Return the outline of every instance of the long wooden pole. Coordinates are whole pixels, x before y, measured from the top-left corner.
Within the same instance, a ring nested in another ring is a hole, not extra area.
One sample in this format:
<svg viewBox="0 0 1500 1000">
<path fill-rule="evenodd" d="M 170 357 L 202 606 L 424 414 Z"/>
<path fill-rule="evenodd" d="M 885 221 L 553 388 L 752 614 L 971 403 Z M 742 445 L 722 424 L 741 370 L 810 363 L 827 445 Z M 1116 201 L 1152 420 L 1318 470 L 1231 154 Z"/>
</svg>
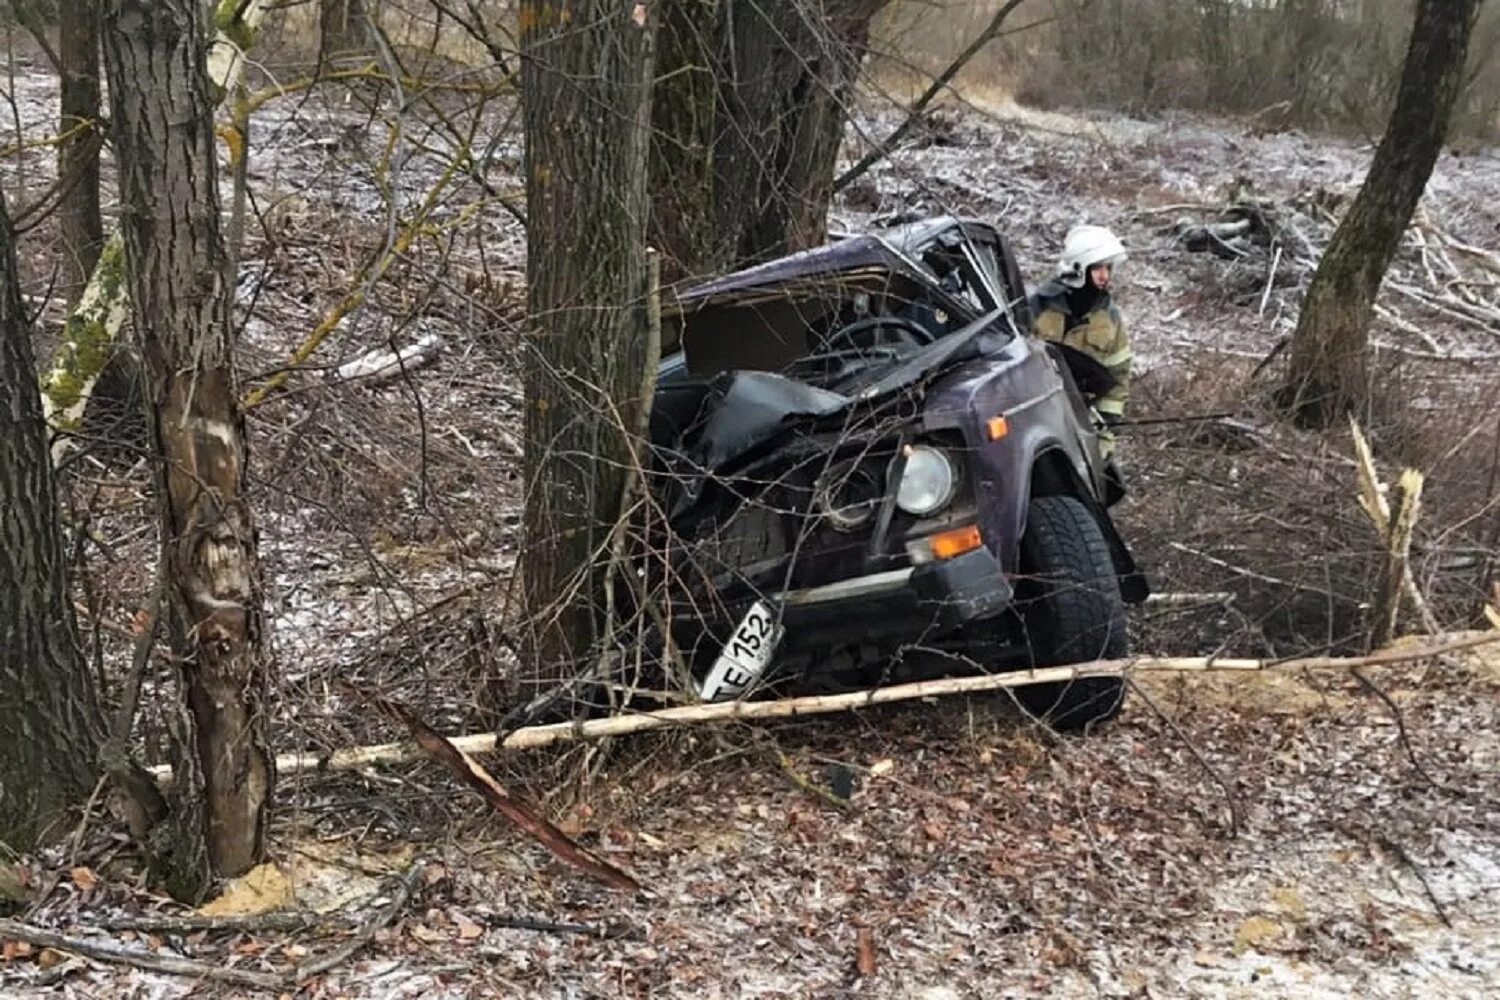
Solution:
<svg viewBox="0 0 1500 1000">
<path fill-rule="evenodd" d="M 1277 671 L 1311 669 L 1346 669 L 1409 662 L 1500 643 L 1500 630 L 1451 633 L 1434 637 L 1432 642 L 1393 648 L 1360 657 L 1310 657 L 1288 660 L 1198 657 L 1145 658 L 1098 661 L 1024 671 L 933 680 L 842 694 L 763 701 L 737 701 L 679 706 L 658 711 L 523 728 L 511 733 L 499 747 L 503 749 L 530 749 L 561 742 L 587 740 L 705 722 L 796 717 L 852 710 L 868 706 L 946 695 L 977 693 L 1098 676 L 1123 676 L 1140 672 Z M 343 749 L 324 754 L 301 751 L 278 755 L 276 767 L 279 776 L 314 771 L 343 771 L 374 764 L 406 763 L 425 754 L 414 742 L 406 741 Z M 498 742 L 493 732 L 454 737 L 449 742 L 467 754 L 495 751 Z M 171 782 L 170 766 L 158 766 L 152 770 L 160 782 Z"/>
</svg>

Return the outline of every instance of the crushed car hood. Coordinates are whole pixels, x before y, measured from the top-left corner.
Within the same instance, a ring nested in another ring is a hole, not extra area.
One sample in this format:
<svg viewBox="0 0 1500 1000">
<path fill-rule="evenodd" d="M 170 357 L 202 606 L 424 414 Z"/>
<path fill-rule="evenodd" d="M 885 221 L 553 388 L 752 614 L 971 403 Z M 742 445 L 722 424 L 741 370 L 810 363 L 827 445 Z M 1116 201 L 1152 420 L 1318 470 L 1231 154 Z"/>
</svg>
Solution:
<svg viewBox="0 0 1500 1000">
<path fill-rule="evenodd" d="M 902 357 L 871 362 L 846 379 L 837 391 L 771 372 L 737 371 L 723 374 L 715 380 L 711 414 L 690 449 L 696 464 L 708 472 L 716 471 L 808 420 L 817 420 L 833 416 L 855 405 L 879 406 L 885 400 L 959 364 L 997 348 L 1004 340 L 992 332 L 1000 313 L 996 312 L 980 318 L 958 331 Z"/>
</svg>

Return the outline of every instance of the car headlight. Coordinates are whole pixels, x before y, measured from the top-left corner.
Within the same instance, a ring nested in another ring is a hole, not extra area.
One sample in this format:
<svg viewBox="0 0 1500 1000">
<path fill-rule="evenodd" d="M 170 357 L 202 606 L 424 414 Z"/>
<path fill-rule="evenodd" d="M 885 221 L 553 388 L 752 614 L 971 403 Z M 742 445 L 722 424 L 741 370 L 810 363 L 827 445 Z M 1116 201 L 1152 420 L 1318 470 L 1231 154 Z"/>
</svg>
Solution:
<svg viewBox="0 0 1500 1000">
<path fill-rule="evenodd" d="M 941 449 L 919 445 L 908 448 L 904 471 L 898 488 L 896 502 L 903 511 L 922 518 L 935 513 L 951 502 L 956 491 L 957 479 L 951 460 Z"/>
</svg>

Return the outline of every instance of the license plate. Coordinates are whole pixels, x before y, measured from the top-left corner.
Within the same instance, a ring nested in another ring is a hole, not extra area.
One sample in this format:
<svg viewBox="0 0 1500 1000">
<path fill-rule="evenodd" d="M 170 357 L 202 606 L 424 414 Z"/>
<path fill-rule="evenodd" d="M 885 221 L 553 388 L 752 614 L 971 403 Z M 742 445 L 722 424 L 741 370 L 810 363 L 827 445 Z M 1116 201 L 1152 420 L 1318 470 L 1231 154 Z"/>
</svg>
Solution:
<svg viewBox="0 0 1500 1000">
<path fill-rule="evenodd" d="M 771 661 L 784 632 L 773 610 L 766 602 L 757 601 L 741 620 L 714 663 L 700 690 L 703 701 L 717 701 L 737 697 L 748 689 L 760 676 Z"/>
</svg>

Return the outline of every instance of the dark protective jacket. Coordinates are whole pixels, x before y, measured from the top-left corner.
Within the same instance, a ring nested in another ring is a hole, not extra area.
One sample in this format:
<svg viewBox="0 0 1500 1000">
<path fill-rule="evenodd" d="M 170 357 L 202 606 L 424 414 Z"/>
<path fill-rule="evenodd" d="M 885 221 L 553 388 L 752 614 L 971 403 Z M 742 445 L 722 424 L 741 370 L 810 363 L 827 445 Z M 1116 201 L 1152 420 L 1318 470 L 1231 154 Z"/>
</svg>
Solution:
<svg viewBox="0 0 1500 1000">
<path fill-rule="evenodd" d="M 1132 353 L 1122 316 L 1111 301 L 1108 293 L 1092 288 L 1075 289 L 1055 280 L 1041 285 L 1030 297 L 1035 333 L 1041 338 L 1083 351 L 1106 368 L 1115 381 L 1114 386 L 1092 402 L 1095 409 L 1110 422 L 1122 418 L 1129 395 Z"/>
</svg>

